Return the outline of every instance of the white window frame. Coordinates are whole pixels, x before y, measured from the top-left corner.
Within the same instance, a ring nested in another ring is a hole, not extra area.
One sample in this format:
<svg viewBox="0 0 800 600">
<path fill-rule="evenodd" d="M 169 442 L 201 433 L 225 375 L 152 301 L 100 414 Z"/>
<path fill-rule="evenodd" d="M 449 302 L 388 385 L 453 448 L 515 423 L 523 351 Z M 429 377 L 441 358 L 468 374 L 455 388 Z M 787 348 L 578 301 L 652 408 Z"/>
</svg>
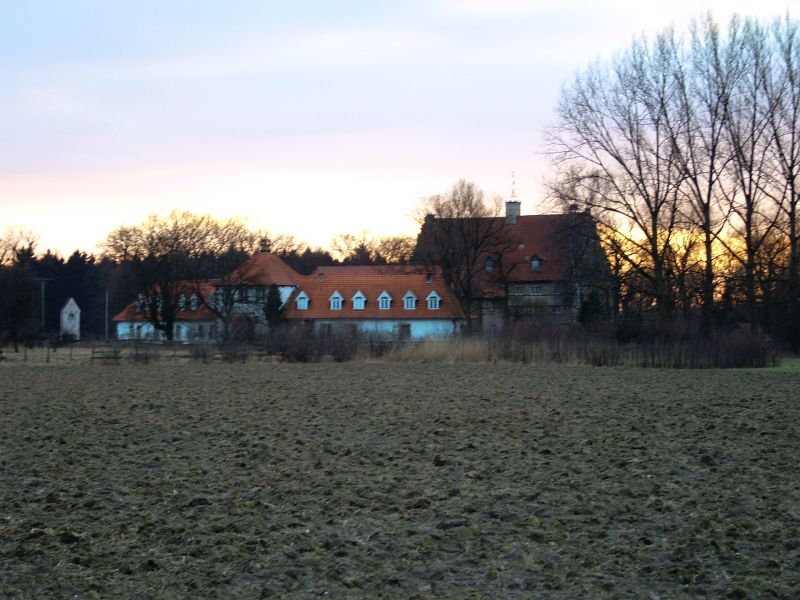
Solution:
<svg viewBox="0 0 800 600">
<path fill-rule="evenodd" d="M 403 297 L 403 305 L 405 310 L 416 310 L 417 298 L 413 292 L 409 290 Z"/>
<path fill-rule="evenodd" d="M 352 305 L 352 310 L 364 310 L 366 302 L 366 296 L 359 290 L 353 296 L 351 299 Z"/>
<path fill-rule="evenodd" d="M 379 310 L 388 310 L 391 308 L 392 298 L 385 289 L 378 298 L 378 306 Z"/>
<path fill-rule="evenodd" d="M 440 310 L 441 297 L 435 290 L 430 292 L 426 298 L 427 308 L 430 310 Z"/>
<path fill-rule="evenodd" d="M 338 291 L 334 291 L 334 292 L 329 298 L 329 306 L 330 310 L 340 311 L 343 307 L 344 303 L 344 299 L 342 295 Z"/>
</svg>

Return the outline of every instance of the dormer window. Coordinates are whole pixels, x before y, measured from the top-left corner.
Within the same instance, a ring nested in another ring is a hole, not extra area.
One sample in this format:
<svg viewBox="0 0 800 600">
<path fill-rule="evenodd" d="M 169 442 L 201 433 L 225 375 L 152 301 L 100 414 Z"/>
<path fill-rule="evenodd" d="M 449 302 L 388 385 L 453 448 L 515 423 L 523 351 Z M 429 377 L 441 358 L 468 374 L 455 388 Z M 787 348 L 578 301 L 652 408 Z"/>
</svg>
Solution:
<svg viewBox="0 0 800 600">
<path fill-rule="evenodd" d="M 343 304 L 343 296 L 336 290 L 329 298 L 330 310 L 335 310 L 337 311 L 342 310 Z"/>
<path fill-rule="evenodd" d="M 188 310 L 188 308 L 185 294 L 181 292 L 178 296 L 176 304 L 177 308 L 177 310 L 182 311 Z"/>
<path fill-rule="evenodd" d="M 143 312 L 146 310 L 147 304 L 145 299 L 143 295 L 139 294 L 138 296 L 136 308 L 137 312 Z"/>
<path fill-rule="evenodd" d="M 404 310 L 415 310 L 417 301 L 417 298 L 410 289 L 404 296 L 403 301 L 404 299 Z"/>
<path fill-rule="evenodd" d="M 496 265 L 496 262 L 494 257 L 487 257 L 485 261 L 485 271 L 490 272 L 494 270 Z"/>
<path fill-rule="evenodd" d="M 192 311 L 197 311 L 199 307 L 199 299 L 197 295 L 196 294 L 192 294 L 190 301 L 190 307 Z"/>
<path fill-rule="evenodd" d="M 296 304 L 297 310 L 307 310 L 309 303 L 309 298 L 307 294 L 302 290 L 297 296 L 295 300 Z"/>
<path fill-rule="evenodd" d="M 427 308 L 430 310 L 439 310 L 440 306 L 441 298 L 436 291 L 431 291 L 426 298 L 427 304 Z"/>
<path fill-rule="evenodd" d="M 542 260 L 539 257 L 536 256 L 532 257 L 530 262 L 532 271 L 537 271 L 540 269 Z"/>
<path fill-rule="evenodd" d="M 383 291 L 378 298 L 378 306 L 379 310 L 389 310 L 391 306 L 392 299 L 388 292 Z"/>
<path fill-rule="evenodd" d="M 353 310 L 364 310 L 365 306 L 366 298 L 360 290 L 351 298 Z"/>
</svg>

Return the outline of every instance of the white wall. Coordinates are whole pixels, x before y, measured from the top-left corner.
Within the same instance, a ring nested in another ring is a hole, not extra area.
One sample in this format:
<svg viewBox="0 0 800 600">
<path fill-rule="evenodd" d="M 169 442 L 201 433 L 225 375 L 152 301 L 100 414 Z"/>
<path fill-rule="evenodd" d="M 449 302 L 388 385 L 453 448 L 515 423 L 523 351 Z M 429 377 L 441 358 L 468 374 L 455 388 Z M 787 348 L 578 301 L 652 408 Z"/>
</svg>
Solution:
<svg viewBox="0 0 800 600">
<path fill-rule="evenodd" d="M 371 333 L 388 335 L 394 337 L 398 335 L 401 325 L 409 325 L 409 338 L 416 340 L 434 337 L 446 337 L 459 332 L 459 325 L 452 320 L 444 319 L 377 319 L 373 320 L 347 319 L 336 319 L 334 320 L 315 320 L 314 325 L 317 332 L 321 329 L 323 324 L 330 324 L 333 329 L 344 326 L 355 325 L 360 333 L 367 334 Z"/>
</svg>

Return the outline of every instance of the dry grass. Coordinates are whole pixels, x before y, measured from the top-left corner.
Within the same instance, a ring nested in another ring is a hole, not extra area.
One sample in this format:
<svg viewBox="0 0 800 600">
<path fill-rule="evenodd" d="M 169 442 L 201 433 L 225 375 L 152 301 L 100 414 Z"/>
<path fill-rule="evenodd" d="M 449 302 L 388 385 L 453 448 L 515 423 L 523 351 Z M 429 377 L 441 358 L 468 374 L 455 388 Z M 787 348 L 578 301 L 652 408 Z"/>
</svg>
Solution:
<svg viewBox="0 0 800 600">
<path fill-rule="evenodd" d="M 452 339 L 431 339 L 419 342 L 407 343 L 396 346 L 382 358 L 385 362 L 408 363 L 484 363 L 493 362 L 489 343 L 481 338 L 456 338 Z"/>
</svg>

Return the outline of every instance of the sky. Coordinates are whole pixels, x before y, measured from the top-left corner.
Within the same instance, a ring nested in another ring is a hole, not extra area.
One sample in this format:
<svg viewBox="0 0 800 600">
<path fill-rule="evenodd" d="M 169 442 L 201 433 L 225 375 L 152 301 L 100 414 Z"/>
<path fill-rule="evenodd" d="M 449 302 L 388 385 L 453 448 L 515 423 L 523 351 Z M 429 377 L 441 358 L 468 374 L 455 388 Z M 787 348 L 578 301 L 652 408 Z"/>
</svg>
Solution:
<svg viewBox="0 0 800 600">
<path fill-rule="evenodd" d="M 523 215 L 546 211 L 542 183 L 549 173 L 542 133 L 556 122 L 555 110 L 561 88 L 592 61 L 610 59 L 637 38 L 671 26 L 684 31 L 691 20 L 710 12 L 723 24 L 733 13 L 763 17 L 800 14 L 800 0 L 409 0 L 405 1 L 143 0 L 6 0 L 0 3 L 0 235 L 10 227 L 26 227 L 38 237 L 38 250 L 97 252 L 110 231 L 174 209 L 244 219 L 251 227 L 294 236 L 314 246 L 327 247 L 335 234 L 367 231 L 376 236 L 417 233 L 413 216 L 424 197 L 445 192 L 461 178 L 475 182 L 490 197 L 510 198 L 513 174 Z"/>
</svg>

